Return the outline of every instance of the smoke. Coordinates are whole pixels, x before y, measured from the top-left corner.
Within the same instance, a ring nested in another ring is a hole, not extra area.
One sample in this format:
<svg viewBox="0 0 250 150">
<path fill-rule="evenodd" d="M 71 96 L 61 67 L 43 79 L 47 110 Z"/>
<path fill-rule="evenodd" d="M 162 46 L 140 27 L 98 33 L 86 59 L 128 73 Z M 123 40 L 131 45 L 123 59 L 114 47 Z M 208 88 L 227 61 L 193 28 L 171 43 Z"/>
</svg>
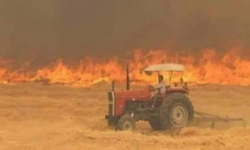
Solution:
<svg viewBox="0 0 250 150">
<path fill-rule="evenodd" d="M 250 0 L 242 0 L 238 1 L 232 0 L 191 0 L 159 0 L 155 1 L 149 0 L 111 0 L 107 1 L 99 0 L 38 0 L 34 1 L 30 0 L 23 1 L 17 0 L 0 0 L 0 56 L 15 59 L 32 59 L 35 64 L 42 64 L 59 58 L 70 59 L 68 60 L 77 59 L 88 55 L 101 56 L 108 56 L 120 55 L 129 50 L 140 48 L 145 50 L 152 49 L 162 49 L 166 48 L 177 51 L 195 52 L 203 48 L 216 48 L 222 52 L 233 44 L 239 44 L 245 48 L 249 46 L 250 38 L 250 20 L 248 14 L 250 14 L 249 4 Z"/>
</svg>

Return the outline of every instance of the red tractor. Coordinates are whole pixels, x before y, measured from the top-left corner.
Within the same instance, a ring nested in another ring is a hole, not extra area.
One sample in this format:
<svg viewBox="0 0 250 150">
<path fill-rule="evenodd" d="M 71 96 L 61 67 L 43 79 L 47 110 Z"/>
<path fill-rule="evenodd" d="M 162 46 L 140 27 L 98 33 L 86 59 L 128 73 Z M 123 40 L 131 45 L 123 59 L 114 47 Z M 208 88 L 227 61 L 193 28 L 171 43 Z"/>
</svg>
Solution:
<svg viewBox="0 0 250 150">
<path fill-rule="evenodd" d="M 178 130 L 178 131 L 189 124 L 189 122 L 192 122 L 194 118 L 194 111 L 193 106 L 187 95 L 188 91 L 186 84 L 184 84 L 182 79 L 179 86 L 177 85 L 171 86 L 171 82 L 173 74 L 173 72 L 181 72 L 183 77 L 184 66 L 179 64 L 162 64 L 152 65 L 148 67 L 144 70 L 146 74 L 151 74 L 157 71 L 159 76 L 162 71 L 169 71 L 169 85 L 166 86 L 166 92 L 163 96 L 158 98 L 156 105 L 152 107 L 153 102 L 152 97 L 152 92 L 157 92 L 153 86 L 149 85 L 148 88 L 143 89 L 139 90 L 129 90 L 129 81 L 128 68 L 127 71 L 127 90 L 123 91 L 115 91 L 113 82 L 112 91 L 108 92 L 108 113 L 105 117 L 107 120 L 109 126 L 114 126 L 121 130 L 132 130 L 136 128 L 136 121 L 148 121 L 153 130 Z"/>
</svg>

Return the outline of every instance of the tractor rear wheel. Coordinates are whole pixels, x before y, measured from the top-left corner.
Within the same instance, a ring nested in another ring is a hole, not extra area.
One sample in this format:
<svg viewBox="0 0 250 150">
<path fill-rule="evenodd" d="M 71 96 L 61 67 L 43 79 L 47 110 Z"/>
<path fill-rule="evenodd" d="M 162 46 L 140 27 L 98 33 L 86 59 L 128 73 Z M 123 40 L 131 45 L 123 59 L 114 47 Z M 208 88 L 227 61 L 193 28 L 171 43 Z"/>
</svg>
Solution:
<svg viewBox="0 0 250 150">
<path fill-rule="evenodd" d="M 185 94 L 179 93 L 174 93 L 169 95 L 164 99 L 160 108 L 160 120 L 162 129 L 165 130 L 179 131 L 184 127 L 190 122 L 193 120 L 194 116 L 194 111 L 193 106 L 189 99 Z"/>
<path fill-rule="evenodd" d="M 133 118 L 130 114 L 125 114 L 119 119 L 118 124 L 118 126 L 117 126 L 119 130 L 134 130 L 136 126 L 135 124 L 135 120 Z"/>
</svg>

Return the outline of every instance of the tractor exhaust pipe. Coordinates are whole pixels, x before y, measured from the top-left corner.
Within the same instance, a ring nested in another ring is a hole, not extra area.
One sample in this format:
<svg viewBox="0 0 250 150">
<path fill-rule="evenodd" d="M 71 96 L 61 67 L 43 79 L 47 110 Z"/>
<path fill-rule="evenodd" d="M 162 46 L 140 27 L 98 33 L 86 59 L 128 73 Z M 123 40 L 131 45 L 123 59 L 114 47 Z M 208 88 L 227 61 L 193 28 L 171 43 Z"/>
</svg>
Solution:
<svg viewBox="0 0 250 150">
<path fill-rule="evenodd" d="M 115 88 L 115 81 L 112 81 L 111 85 L 112 84 L 111 90 L 114 92 Z"/>
<path fill-rule="evenodd" d="M 130 90 L 130 84 L 129 71 L 129 66 L 127 64 L 126 73 L 126 89 L 129 90 Z"/>
</svg>

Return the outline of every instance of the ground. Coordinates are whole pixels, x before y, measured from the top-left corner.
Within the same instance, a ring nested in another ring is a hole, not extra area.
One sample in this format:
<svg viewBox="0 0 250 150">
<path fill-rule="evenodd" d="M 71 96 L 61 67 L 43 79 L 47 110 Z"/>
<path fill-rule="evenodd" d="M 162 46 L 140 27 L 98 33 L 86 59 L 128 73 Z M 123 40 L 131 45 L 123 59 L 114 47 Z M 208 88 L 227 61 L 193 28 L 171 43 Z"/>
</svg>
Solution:
<svg viewBox="0 0 250 150">
<path fill-rule="evenodd" d="M 213 150 L 217 149 L 224 150 L 250 149 L 249 141 L 250 141 L 250 128 L 233 128 L 229 130 L 217 130 L 197 128 L 185 128 L 179 136 L 172 137 L 168 132 L 153 132 L 148 124 L 144 122 L 138 122 L 136 132 L 116 132 L 114 129 L 107 127 L 104 117 L 107 112 L 107 92 L 111 87 L 106 84 L 101 84 L 88 88 L 72 88 L 58 85 L 46 86 L 35 83 L 24 83 L 26 84 L 8 85 L 0 85 L 0 150 L 76 150 L 80 149 L 93 150 L 117 150 L 133 150 L 168 149 L 175 150 L 179 149 L 196 150 Z M 208 85 L 190 87 L 190 97 L 196 110 L 203 111 L 229 117 L 244 117 L 250 125 L 250 87 Z"/>
</svg>

